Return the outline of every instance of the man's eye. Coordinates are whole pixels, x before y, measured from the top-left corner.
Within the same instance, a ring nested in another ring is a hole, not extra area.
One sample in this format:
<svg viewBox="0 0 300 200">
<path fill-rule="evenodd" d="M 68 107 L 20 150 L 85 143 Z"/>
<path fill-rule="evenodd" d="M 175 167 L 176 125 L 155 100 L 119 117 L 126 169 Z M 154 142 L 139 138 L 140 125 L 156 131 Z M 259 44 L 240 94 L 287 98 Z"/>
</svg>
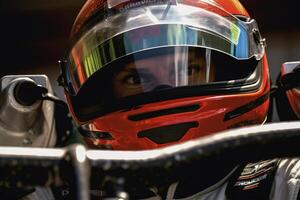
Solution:
<svg viewBox="0 0 300 200">
<path fill-rule="evenodd" d="M 151 78 L 149 76 L 141 74 L 142 75 L 138 74 L 132 74 L 134 75 L 129 75 L 124 78 L 124 82 L 127 84 L 134 85 L 138 85 L 145 84 L 151 81 Z"/>
<path fill-rule="evenodd" d="M 134 85 L 141 84 L 141 80 L 139 76 L 137 75 L 132 75 L 130 76 L 129 76 L 125 78 L 125 82 L 128 84 L 133 84 Z"/>
</svg>

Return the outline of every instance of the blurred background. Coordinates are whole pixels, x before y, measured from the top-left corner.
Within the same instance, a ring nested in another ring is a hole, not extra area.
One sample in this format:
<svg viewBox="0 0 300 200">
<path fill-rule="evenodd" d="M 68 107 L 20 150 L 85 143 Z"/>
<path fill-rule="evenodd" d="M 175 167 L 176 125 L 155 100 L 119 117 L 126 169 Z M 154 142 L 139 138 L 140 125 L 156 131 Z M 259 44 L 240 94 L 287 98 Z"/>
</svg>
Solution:
<svg viewBox="0 0 300 200">
<path fill-rule="evenodd" d="M 60 72 L 57 62 L 63 55 L 68 45 L 68 39 L 70 30 L 75 17 L 86 0 L 0 0 L 0 38 L 1 42 L 0 65 L 0 76 L 8 74 L 47 74 L 52 82 L 52 84 L 58 96 L 63 97 L 62 89 L 57 86 L 56 80 Z M 283 62 L 290 61 L 300 60 L 300 20 L 297 1 L 288 0 L 284 1 L 264 0 L 240 0 L 248 10 L 251 16 L 257 20 L 263 36 L 267 39 L 267 52 L 272 79 L 275 81 L 276 77 Z"/>
</svg>

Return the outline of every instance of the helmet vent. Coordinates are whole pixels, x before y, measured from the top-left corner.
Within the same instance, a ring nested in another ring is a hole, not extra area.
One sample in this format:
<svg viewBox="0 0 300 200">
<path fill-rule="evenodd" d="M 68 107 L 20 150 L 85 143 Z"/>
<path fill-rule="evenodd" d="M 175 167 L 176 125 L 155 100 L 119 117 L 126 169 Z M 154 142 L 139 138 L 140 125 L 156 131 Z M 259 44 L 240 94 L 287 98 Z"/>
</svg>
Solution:
<svg viewBox="0 0 300 200">
<path fill-rule="evenodd" d="M 179 141 L 191 128 L 197 127 L 199 126 L 198 122 L 186 122 L 188 123 L 183 123 L 179 124 L 164 126 L 146 130 L 139 132 L 138 135 L 139 138 L 145 138 L 145 137 L 149 139 L 153 142 L 157 144 L 164 144 L 166 143 Z"/>
<path fill-rule="evenodd" d="M 85 130 L 81 128 L 79 128 L 79 131 L 82 136 L 94 139 L 110 140 L 114 140 L 114 139 L 111 133 L 107 132 L 95 131 L 91 131 Z"/>
<path fill-rule="evenodd" d="M 184 106 L 172 108 L 166 109 L 150 112 L 143 113 L 135 115 L 132 115 L 128 117 L 129 120 L 134 121 L 138 121 L 153 118 L 166 115 L 182 113 L 186 112 L 190 112 L 198 110 L 200 107 L 200 105 L 191 105 L 187 106 Z"/>
</svg>

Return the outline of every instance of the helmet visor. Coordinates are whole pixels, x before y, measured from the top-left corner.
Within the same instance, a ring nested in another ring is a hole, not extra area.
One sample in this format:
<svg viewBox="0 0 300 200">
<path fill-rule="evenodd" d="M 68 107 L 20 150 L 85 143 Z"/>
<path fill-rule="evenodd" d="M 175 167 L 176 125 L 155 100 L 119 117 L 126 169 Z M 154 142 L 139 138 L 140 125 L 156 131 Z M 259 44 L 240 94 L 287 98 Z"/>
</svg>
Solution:
<svg viewBox="0 0 300 200">
<path fill-rule="evenodd" d="M 257 66 L 258 61 L 254 58 L 246 60 L 238 60 L 232 57 L 217 51 L 209 49 L 196 47 L 165 47 L 136 53 L 116 60 L 90 77 L 88 81 L 83 85 L 77 95 L 72 98 L 76 114 L 88 116 L 97 113 L 97 116 L 121 109 L 144 103 L 188 96 L 203 95 L 203 88 L 210 92 L 227 92 L 236 87 L 241 92 L 241 86 L 246 87 L 258 81 L 259 73 Z"/>
<path fill-rule="evenodd" d="M 113 15 L 95 25 L 80 38 L 71 49 L 66 59 L 66 66 L 64 70 L 64 76 L 66 88 L 71 95 L 76 95 L 82 86 L 94 73 L 110 64 L 118 59 L 143 51 L 160 48 L 171 47 L 202 47 L 218 51 L 237 59 L 248 59 L 253 57 L 260 60 L 264 52 L 264 46 L 258 41 L 254 34 L 258 30 L 255 21 L 245 22 L 238 19 L 220 8 L 211 6 L 218 11 L 212 12 L 200 7 L 202 6 L 200 2 L 197 8 L 180 2 L 175 5 L 170 5 L 166 3 L 162 3 L 157 5 L 147 5 L 128 9 Z"/>
<path fill-rule="evenodd" d="M 175 48 L 170 48 L 162 49 L 140 53 L 133 55 L 120 67 L 116 67 L 113 71 L 111 84 L 112 84 L 115 97 L 118 98 L 129 96 L 152 91 L 185 86 L 199 85 L 216 81 L 215 80 L 215 76 L 214 65 L 211 66 L 210 59 L 211 55 L 211 51 L 207 49 L 193 49 L 193 50 L 183 47 L 179 47 Z"/>
</svg>

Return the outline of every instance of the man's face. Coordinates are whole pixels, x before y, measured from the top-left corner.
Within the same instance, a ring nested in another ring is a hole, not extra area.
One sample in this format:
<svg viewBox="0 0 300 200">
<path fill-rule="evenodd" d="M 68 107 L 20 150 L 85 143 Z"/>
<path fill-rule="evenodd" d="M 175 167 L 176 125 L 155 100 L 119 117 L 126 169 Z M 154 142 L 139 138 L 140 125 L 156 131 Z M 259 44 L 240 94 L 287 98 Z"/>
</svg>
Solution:
<svg viewBox="0 0 300 200">
<path fill-rule="evenodd" d="M 174 87 L 190 85 L 198 85 L 214 81 L 214 66 L 207 64 L 203 55 L 198 55 L 197 52 L 189 52 L 188 57 L 185 53 L 177 52 L 179 53 L 160 55 L 154 57 L 137 60 L 126 64 L 113 74 L 113 88 L 116 98 L 124 97 L 169 87 Z"/>
</svg>

